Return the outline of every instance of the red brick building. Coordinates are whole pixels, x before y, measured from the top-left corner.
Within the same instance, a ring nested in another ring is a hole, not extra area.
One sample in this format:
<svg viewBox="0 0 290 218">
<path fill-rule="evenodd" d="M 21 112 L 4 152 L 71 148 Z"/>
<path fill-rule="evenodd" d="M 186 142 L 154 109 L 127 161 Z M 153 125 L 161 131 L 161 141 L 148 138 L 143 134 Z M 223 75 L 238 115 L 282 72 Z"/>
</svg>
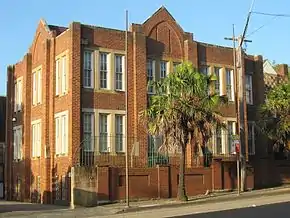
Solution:
<svg viewBox="0 0 290 218">
<path fill-rule="evenodd" d="M 0 96 L 0 199 L 4 198 L 4 174 L 5 156 L 5 150 L 6 140 L 5 142 L 6 134 L 6 97 L 4 96 Z"/>
<path fill-rule="evenodd" d="M 216 73 L 218 77 L 216 91 L 222 95 L 228 95 L 230 104 L 220 109 L 229 127 L 227 132 L 223 130 L 217 130 L 215 136 L 208 146 L 210 152 L 221 159 L 231 157 L 230 140 L 227 136 L 236 132 L 236 117 L 234 93 L 233 52 L 231 48 L 208 44 L 194 40 L 193 34 L 184 31 L 165 8 L 161 8 L 142 24 L 132 24 L 128 36 L 128 76 L 124 72 L 125 50 L 125 31 L 82 24 L 74 21 L 67 27 L 48 25 L 42 19 L 37 28 L 31 47 L 21 61 L 8 68 L 8 90 L 7 155 L 6 192 L 10 199 L 44 202 L 55 200 L 68 200 L 67 193 L 56 194 L 61 185 L 62 190 L 68 189 L 68 179 L 71 166 L 81 161 L 80 150 L 85 149 L 86 155 L 94 154 L 96 163 L 120 166 L 124 165 L 124 137 L 128 131 L 129 152 L 134 144 L 134 166 L 146 167 L 148 163 L 148 135 L 144 124 L 139 117 L 139 112 L 146 108 L 148 95 L 155 91 L 147 88 L 147 80 L 158 79 L 173 71 L 176 64 L 186 60 L 191 61 L 195 67 L 206 73 Z M 249 122 L 249 139 L 247 155 L 264 155 L 266 149 L 256 143 L 259 135 L 255 134 L 254 123 L 258 119 L 257 106 L 263 102 L 264 94 L 263 73 L 263 60 L 261 56 L 246 55 L 244 60 L 246 77 L 247 115 Z M 125 93 L 126 81 L 128 81 L 128 125 L 125 127 Z M 195 165 L 192 148 L 188 148 L 187 166 L 191 167 Z M 92 137 L 93 140 L 84 141 L 84 137 Z"/>
</svg>

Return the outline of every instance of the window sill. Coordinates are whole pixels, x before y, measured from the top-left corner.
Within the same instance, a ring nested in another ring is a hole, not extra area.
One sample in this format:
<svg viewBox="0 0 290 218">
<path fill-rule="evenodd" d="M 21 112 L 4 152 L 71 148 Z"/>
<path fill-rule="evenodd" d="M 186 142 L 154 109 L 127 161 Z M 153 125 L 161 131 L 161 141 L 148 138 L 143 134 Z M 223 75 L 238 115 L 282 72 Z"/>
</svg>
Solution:
<svg viewBox="0 0 290 218">
<path fill-rule="evenodd" d="M 39 106 L 43 104 L 41 103 L 35 103 L 37 104 L 32 104 L 32 108 L 38 107 Z"/>
<path fill-rule="evenodd" d="M 38 156 L 40 157 L 32 157 L 31 160 L 38 160 L 42 157 Z"/>
<path fill-rule="evenodd" d="M 69 93 L 67 92 L 63 92 L 65 93 L 55 95 L 56 98 L 59 98 L 67 95 Z"/>
<path fill-rule="evenodd" d="M 56 154 L 55 157 L 60 157 L 58 158 L 63 157 L 67 157 L 69 155 L 65 153 L 61 153 L 63 154 Z"/>
<path fill-rule="evenodd" d="M 18 163 L 22 161 L 23 161 L 22 157 L 21 159 L 13 159 L 13 161 L 14 163 Z"/>
</svg>

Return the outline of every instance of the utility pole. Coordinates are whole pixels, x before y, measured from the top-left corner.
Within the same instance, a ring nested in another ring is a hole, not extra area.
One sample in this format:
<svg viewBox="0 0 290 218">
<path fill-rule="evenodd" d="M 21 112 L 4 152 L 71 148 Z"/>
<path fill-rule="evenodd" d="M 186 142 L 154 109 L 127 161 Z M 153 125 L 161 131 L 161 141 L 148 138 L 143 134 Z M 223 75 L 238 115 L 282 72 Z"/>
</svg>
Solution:
<svg viewBox="0 0 290 218">
<path fill-rule="evenodd" d="M 245 110 L 246 112 L 245 103 L 245 97 L 244 80 L 245 82 L 244 56 L 242 45 L 242 36 L 236 37 L 235 34 L 234 24 L 233 27 L 233 36 L 229 38 L 230 37 L 225 37 L 225 40 L 233 40 L 233 60 L 234 70 L 235 86 L 234 90 L 235 96 L 235 101 L 237 121 L 237 130 L 240 143 L 240 149 L 236 152 L 237 162 L 237 191 L 239 196 L 241 191 L 244 191 L 244 187 L 246 175 L 246 162 L 245 158 L 246 150 L 245 124 Z M 253 42 L 250 40 L 243 40 L 245 42 Z M 236 49 L 236 42 L 238 42 L 238 46 Z M 241 169 L 239 168 L 241 164 Z"/>
<path fill-rule="evenodd" d="M 247 127 L 246 110 L 247 110 L 246 106 L 245 97 L 246 95 L 244 86 L 245 82 L 244 54 L 242 47 L 243 42 L 253 42 L 245 39 L 247 30 L 255 0 L 252 0 L 251 6 L 247 17 L 245 26 L 242 35 L 237 38 L 236 39 L 233 28 L 233 38 L 224 38 L 227 40 L 233 40 L 234 64 L 235 75 L 234 75 L 236 82 L 236 87 L 235 92 L 236 100 L 235 98 L 237 116 L 238 122 L 237 121 L 238 134 L 240 142 L 240 146 L 239 153 L 237 156 L 237 165 L 238 195 L 240 191 L 239 187 L 243 192 L 245 188 L 246 174 L 246 167 L 247 141 Z M 235 44 L 236 40 L 238 43 L 238 49 L 235 48 Z M 240 162 L 241 164 L 241 179 L 239 175 L 240 169 Z"/>
<path fill-rule="evenodd" d="M 126 115 L 125 124 L 126 128 L 125 143 L 126 148 L 125 155 L 125 165 L 126 171 L 125 169 L 126 179 L 126 206 L 128 207 L 130 206 L 129 201 L 129 169 L 128 147 L 128 10 L 126 10 L 126 16 L 125 20 L 126 24 L 125 23 L 126 28 L 125 35 L 125 68 L 126 86 L 126 94 L 125 98 L 126 110 Z"/>
</svg>

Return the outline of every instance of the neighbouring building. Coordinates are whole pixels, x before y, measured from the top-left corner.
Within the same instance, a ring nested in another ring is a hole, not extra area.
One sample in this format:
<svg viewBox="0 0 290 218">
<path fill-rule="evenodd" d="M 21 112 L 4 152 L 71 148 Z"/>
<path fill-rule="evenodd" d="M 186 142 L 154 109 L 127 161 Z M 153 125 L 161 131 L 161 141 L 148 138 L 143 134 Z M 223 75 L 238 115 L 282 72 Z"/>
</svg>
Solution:
<svg viewBox="0 0 290 218">
<path fill-rule="evenodd" d="M 224 181 L 215 185 L 214 189 L 221 189 L 231 185 L 229 180 L 216 176 L 221 170 L 225 171 L 224 175 L 228 175 L 230 170 L 235 170 L 235 157 L 232 153 L 231 136 L 236 133 L 236 116 L 234 92 L 235 82 L 233 70 L 233 52 L 232 48 L 203 43 L 195 40 L 193 34 L 183 30 L 165 8 L 161 8 L 142 24 L 132 24 L 128 36 L 128 75 L 125 74 L 125 31 L 112 29 L 73 22 L 67 27 L 49 25 L 42 19 L 38 25 L 32 45 L 21 61 L 8 68 L 8 80 L 7 95 L 8 99 L 7 146 L 7 181 L 6 191 L 10 199 L 39 202 L 69 201 L 69 184 L 70 168 L 87 160 L 95 165 L 125 166 L 125 137 L 127 137 L 129 154 L 129 166 L 148 168 L 152 165 L 152 152 L 158 145 L 158 140 L 148 136 L 146 126 L 139 116 L 139 112 L 146 108 L 149 95 L 154 94 L 154 90 L 147 86 L 147 81 L 160 79 L 170 72 L 174 72 L 175 66 L 185 60 L 191 61 L 195 67 L 206 74 L 213 73 L 217 75 L 216 90 L 220 95 L 228 95 L 230 105 L 220 108 L 229 130 L 218 129 L 214 130 L 214 136 L 203 153 L 212 156 L 214 166 L 213 177 Z M 249 160 L 266 156 L 266 148 L 259 142 L 261 135 L 255 132 L 255 121 L 259 119 L 258 106 L 264 102 L 263 57 L 248 55 L 244 56 L 246 106 L 248 125 L 248 141 L 245 151 Z M 188 168 L 196 167 L 195 150 L 188 146 L 186 162 Z M 128 123 L 126 127 L 125 95 L 126 81 L 128 81 Z"/>
<path fill-rule="evenodd" d="M 3 199 L 4 197 L 4 180 L 5 156 L 5 148 L 6 140 L 5 142 L 6 134 L 6 97 L 4 96 L 0 96 L 0 199 Z"/>
</svg>

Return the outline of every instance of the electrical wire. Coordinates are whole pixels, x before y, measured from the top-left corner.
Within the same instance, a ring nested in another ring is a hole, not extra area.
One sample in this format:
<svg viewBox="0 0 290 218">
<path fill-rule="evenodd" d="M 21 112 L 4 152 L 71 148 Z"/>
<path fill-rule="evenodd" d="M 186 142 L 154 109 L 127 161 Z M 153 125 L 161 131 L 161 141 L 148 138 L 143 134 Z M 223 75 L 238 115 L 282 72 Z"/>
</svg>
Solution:
<svg viewBox="0 0 290 218">
<path fill-rule="evenodd" d="M 279 16 L 274 16 L 276 17 L 272 17 L 274 18 L 270 20 L 270 21 L 256 29 L 247 35 L 246 38 L 252 35 L 257 32 L 264 27 L 268 25 L 269 25 L 269 23 L 277 19 L 278 17 Z"/>
<path fill-rule="evenodd" d="M 267 16 L 282 17 L 290 17 L 290 14 L 279 14 L 269 13 L 261 12 L 253 11 L 250 13 L 257 14 Z"/>
</svg>

